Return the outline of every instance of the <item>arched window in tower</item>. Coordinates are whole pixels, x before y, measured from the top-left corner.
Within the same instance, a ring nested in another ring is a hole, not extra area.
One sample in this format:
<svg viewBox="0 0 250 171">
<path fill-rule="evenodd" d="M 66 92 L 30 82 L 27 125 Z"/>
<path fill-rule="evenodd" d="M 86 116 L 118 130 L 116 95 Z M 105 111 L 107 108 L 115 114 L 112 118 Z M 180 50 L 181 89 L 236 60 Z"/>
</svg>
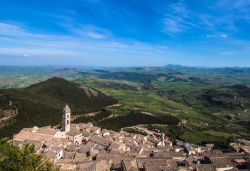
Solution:
<svg viewBox="0 0 250 171">
<path fill-rule="evenodd" d="M 69 120 L 67 120 L 67 124 L 69 124 Z"/>
</svg>

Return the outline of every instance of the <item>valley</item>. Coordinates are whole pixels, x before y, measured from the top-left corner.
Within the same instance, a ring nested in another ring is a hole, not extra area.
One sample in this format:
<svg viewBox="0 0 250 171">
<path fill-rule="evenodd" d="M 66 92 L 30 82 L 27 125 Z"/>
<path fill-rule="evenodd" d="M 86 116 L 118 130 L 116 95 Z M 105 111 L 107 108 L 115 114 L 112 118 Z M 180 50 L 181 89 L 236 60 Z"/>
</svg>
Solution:
<svg viewBox="0 0 250 171">
<path fill-rule="evenodd" d="M 10 124 L 1 130 L 1 135 L 10 135 L 21 128 L 17 128 L 14 123 L 19 122 L 32 125 L 39 125 L 44 126 L 49 124 L 54 125 L 58 124 L 56 121 L 61 115 L 59 108 L 65 103 L 69 103 L 72 107 L 73 113 L 77 116 L 74 121 L 76 123 L 85 122 L 91 122 L 100 127 L 118 131 L 123 128 L 136 126 L 142 124 L 153 129 L 157 128 L 161 130 L 174 140 L 176 138 L 198 144 L 214 143 L 219 148 L 226 148 L 229 142 L 237 138 L 250 138 L 249 131 L 249 125 L 250 117 L 249 110 L 250 98 L 249 77 L 250 71 L 244 68 L 242 69 L 238 68 L 204 69 L 175 66 L 170 66 L 162 67 L 150 67 L 96 69 L 65 68 L 45 70 L 42 72 L 44 80 L 54 76 L 62 77 L 70 81 L 69 83 L 57 78 L 30 86 L 29 85 L 35 83 L 42 81 L 32 77 L 28 79 L 26 88 L 22 89 L 13 89 L 1 90 L 1 96 L 8 97 L 14 97 L 21 101 L 22 106 L 26 105 L 25 110 L 29 109 L 33 113 L 39 113 L 35 116 L 25 112 L 16 116 Z M 109 98 L 95 98 L 95 91 L 103 93 Z M 94 111 L 98 112 L 91 116 L 83 114 Z M 74 90 L 72 84 L 77 84 L 80 89 Z M 24 118 L 34 118 L 27 123 Z M 106 108 L 107 106 L 118 103 L 121 105 L 116 105 Z M 5 88 L 4 82 L 2 82 L 0 87 Z M 79 98 L 84 95 L 92 98 Z M 24 75 L 28 74 L 33 75 L 28 70 Z M 72 86 L 64 86 L 66 83 Z M 19 87 L 19 83 L 14 87 Z M 25 94 L 24 98 L 19 98 Z M 18 82 L 17 79 L 12 79 Z"/>
</svg>

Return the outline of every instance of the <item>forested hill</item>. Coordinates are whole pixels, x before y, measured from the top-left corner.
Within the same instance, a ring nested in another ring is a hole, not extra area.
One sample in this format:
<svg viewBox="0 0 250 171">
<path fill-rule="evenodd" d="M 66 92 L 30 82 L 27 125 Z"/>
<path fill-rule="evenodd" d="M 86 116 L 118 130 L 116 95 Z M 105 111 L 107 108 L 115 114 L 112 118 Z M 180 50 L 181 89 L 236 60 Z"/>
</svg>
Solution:
<svg viewBox="0 0 250 171">
<path fill-rule="evenodd" d="M 55 77 L 42 82 L 38 83 L 22 89 L 4 89 L 0 90 L 0 106 L 1 112 L 6 111 L 9 109 L 18 108 L 18 114 L 10 119 L 6 122 L 4 124 L 0 122 L 0 136 L 9 136 L 18 131 L 24 127 L 31 127 L 35 125 L 40 126 L 51 125 L 55 125 L 60 124 L 62 115 L 62 110 L 66 103 L 69 105 L 71 109 L 73 114 L 81 114 L 90 112 L 97 111 L 107 106 L 112 105 L 118 103 L 117 100 L 109 96 L 107 96 L 99 91 L 85 86 L 70 82 L 64 79 Z M 5 115 L 7 114 L 0 113 L 0 120 L 4 117 L 9 117 Z M 10 100 L 12 103 L 10 106 Z"/>
</svg>

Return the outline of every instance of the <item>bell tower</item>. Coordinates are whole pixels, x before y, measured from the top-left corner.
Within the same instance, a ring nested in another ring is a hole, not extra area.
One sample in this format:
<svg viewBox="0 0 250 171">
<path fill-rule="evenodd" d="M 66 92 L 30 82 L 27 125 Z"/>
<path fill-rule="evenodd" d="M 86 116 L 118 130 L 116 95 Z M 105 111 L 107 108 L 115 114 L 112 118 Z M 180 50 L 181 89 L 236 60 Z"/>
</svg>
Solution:
<svg viewBox="0 0 250 171">
<path fill-rule="evenodd" d="M 162 146 L 165 146 L 165 135 L 162 131 L 161 135 L 162 137 L 161 138 L 162 142 Z"/>
<path fill-rule="evenodd" d="M 62 127 L 62 131 L 65 131 L 66 133 L 70 131 L 70 125 L 71 111 L 68 105 L 67 104 L 63 110 L 63 120 Z"/>
</svg>

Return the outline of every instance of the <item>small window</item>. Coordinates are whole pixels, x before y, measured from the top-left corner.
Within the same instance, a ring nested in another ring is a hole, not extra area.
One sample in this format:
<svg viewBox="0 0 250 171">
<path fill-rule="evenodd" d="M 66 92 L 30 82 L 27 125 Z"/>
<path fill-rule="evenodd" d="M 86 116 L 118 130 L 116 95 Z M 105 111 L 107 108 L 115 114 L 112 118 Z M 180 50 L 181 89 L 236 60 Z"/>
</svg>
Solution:
<svg viewBox="0 0 250 171">
<path fill-rule="evenodd" d="M 69 120 L 67 120 L 67 124 L 69 124 Z"/>
</svg>

